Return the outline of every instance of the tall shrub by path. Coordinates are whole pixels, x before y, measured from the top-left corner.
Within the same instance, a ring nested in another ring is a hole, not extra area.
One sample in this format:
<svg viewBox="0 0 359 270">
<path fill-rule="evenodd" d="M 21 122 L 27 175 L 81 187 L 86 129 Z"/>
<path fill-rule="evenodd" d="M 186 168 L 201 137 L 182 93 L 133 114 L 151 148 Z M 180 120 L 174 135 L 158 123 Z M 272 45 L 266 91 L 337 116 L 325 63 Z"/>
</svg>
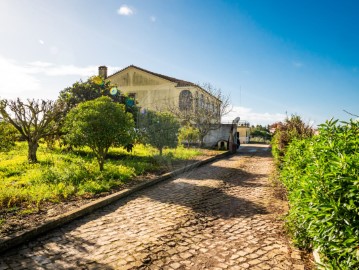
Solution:
<svg viewBox="0 0 359 270">
<path fill-rule="evenodd" d="M 281 179 L 287 188 L 290 207 L 288 218 L 288 226 L 293 235 L 295 242 L 301 247 L 318 249 L 323 256 L 323 260 L 326 265 L 326 269 L 359 269 L 359 123 L 353 121 L 339 125 L 337 121 L 331 120 L 320 126 L 319 134 L 311 138 L 293 141 L 290 145 L 283 160 L 283 164 L 281 172 Z"/>
<path fill-rule="evenodd" d="M 65 129 L 66 131 L 65 140 L 72 145 L 80 147 L 89 146 L 95 155 L 96 156 L 101 172 L 104 168 L 104 162 L 109 149 L 112 146 L 125 146 L 133 142 L 134 123 L 132 115 L 130 113 L 126 113 L 124 105 L 113 102 L 109 97 L 101 97 L 94 100 L 84 102 L 75 107 L 67 114 L 65 122 Z"/>
<path fill-rule="evenodd" d="M 313 129 L 308 125 L 304 123 L 300 116 L 296 115 L 292 115 L 289 119 L 288 116 L 283 123 L 276 123 L 276 130 L 271 142 L 272 148 L 272 153 L 277 163 L 280 164 L 286 152 L 286 150 L 291 141 L 295 139 L 309 138 L 309 137 L 313 136 Z"/>
</svg>

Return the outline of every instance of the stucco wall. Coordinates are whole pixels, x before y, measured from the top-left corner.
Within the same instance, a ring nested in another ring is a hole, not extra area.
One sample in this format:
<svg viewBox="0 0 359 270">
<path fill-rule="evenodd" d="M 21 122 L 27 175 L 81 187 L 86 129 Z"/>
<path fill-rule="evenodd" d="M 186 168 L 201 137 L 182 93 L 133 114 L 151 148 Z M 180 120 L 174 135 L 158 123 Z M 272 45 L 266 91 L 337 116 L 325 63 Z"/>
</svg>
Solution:
<svg viewBox="0 0 359 270">
<path fill-rule="evenodd" d="M 182 90 L 189 90 L 192 94 L 194 106 L 203 95 L 204 102 L 208 102 L 214 106 L 219 106 L 219 101 L 212 97 L 207 93 L 198 87 L 194 86 L 189 86 L 177 87 L 177 83 L 162 78 L 138 69 L 135 67 L 128 67 L 122 71 L 111 76 L 106 80 L 110 80 L 113 84 L 117 85 L 120 91 L 125 94 L 129 94 L 134 93 L 139 106 L 151 110 L 162 111 L 166 111 L 169 106 L 178 108 L 179 104 L 179 96 Z"/>
</svg>

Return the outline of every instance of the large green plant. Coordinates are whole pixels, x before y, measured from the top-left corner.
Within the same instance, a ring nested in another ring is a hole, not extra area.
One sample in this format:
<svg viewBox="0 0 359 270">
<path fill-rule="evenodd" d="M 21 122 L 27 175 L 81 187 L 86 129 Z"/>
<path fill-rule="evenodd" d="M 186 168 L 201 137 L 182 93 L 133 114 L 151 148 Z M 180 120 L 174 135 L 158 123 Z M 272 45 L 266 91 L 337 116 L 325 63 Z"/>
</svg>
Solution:
<svg viewBox="0 0 359 270">
<path fill-rule="evenodd" d="M 335 269 L 359 269 L 359 123 L 353 121 L 339 125 L 337 121 L 329 121 L 319 127 L 319 135 L 307 139 L 293 141 L 290 145 L 283 160 L 283 167 L 281 171 L 281 178 L 288 190 L 288 197 L 291 205 L 288 219 L 288 224 L 297 244 L 303 247 L 319 249 L 328 268 Z"/>
<path fill-rule="evenodd" d="M 70 111 L 67 116 L 65 122 L 65 129 L 67 132 L 64 139 L 72 145 L 77 146 L 89 146 L 95 154 L 101 171 L 104 167 L 104 162 L 109 149 L 112 146 L 125 146 L 132 142 L 133 138 L 134 123 L 132 115 L 130 113 L 126 113 L 123 105 L 114 102 L 108 97 L 101 97 L 97 99 L 81 103 Z"/>
<path fill-rule="evenodd" d="M 286 150 L 291 141 L 295 139 L 299 139 L 306 138 L 313 136 L 313 129 L 308 125 L 304 123 L 300 116 L 296 115 L 292 115 L 291 118 L 287 117 L 283 123 L 276 123 L 276 130 L 271 142 L 272 148 L 272 153 L 277 163 L 280 164 L 286 152 Z"/>
<path fill-rule="evenodd" d="M 15 146 L 15 142 L 17 137 L 18 132 L 11 124 L 4 121 L 0 121 L 0 152 L 6 152 L 10 150 Z"/>
<path fill-rule="evenodd" d="M 139 115 L 139 121 L 138 125 L 141 131 L 141 140 L 146 143 L 148 143 L 158 149 L 161 156 L 164 147 L 176 147 L 178 143 L 178 134 L 180 126 L 178 122 L 175 117 L 171 114 L 158 112 L 149 111 Z"/>
</svg>

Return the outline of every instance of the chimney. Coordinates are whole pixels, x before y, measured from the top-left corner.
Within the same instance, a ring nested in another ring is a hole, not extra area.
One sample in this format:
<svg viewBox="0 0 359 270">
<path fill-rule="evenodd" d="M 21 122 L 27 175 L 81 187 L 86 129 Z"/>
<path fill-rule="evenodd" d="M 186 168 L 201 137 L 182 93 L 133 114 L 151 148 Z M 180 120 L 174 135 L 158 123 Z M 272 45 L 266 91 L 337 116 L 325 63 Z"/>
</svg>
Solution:
<svg viewBox="0 0 359 270">
<path fill-rule="evenodd" d="M 104 79 L 108 78 L 107 77 L 107 67 L 105 66 L 99 66 L 98 71 L 98 75 Z"/>
</svg>

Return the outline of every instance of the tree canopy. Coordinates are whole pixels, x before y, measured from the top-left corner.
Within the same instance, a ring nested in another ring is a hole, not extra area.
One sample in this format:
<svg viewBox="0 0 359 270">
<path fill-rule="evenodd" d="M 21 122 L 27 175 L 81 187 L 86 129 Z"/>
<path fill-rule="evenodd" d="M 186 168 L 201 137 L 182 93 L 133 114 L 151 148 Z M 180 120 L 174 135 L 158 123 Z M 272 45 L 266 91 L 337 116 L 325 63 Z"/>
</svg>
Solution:
<svg viewBox="0 0 359 270">
<path fill-rule="evenodd" d="M 100 170 L 103 170 L 106 156 L 110 147 L 113 146 L 126 146 L 133 141 L 134 125 L 133 116 L 125 111 L 125 106 L 114 102 L 108 97 L 101 97 L 96 99 L 80 103 L 78 106 L 70 110 L 66 117 L 65 124 L 65 129 L 67 133 L 64 137 L 67 142 L 76 147 L 81 147 L 86 146 L 90 147 L 96 157 L 99 164 Z"/>
<path fill-rule="evenodd" d="M 178 133 L 180 125 L 176 118 L 172 114 L 168 113 L 149 111 L 140 115 L 138 124 L 141 131 L 142 140 L 146 143 L 148 143 L 158 149 L 161 156 L 164 147 L 176 147 L 178 142 Z"/>
</svg>

